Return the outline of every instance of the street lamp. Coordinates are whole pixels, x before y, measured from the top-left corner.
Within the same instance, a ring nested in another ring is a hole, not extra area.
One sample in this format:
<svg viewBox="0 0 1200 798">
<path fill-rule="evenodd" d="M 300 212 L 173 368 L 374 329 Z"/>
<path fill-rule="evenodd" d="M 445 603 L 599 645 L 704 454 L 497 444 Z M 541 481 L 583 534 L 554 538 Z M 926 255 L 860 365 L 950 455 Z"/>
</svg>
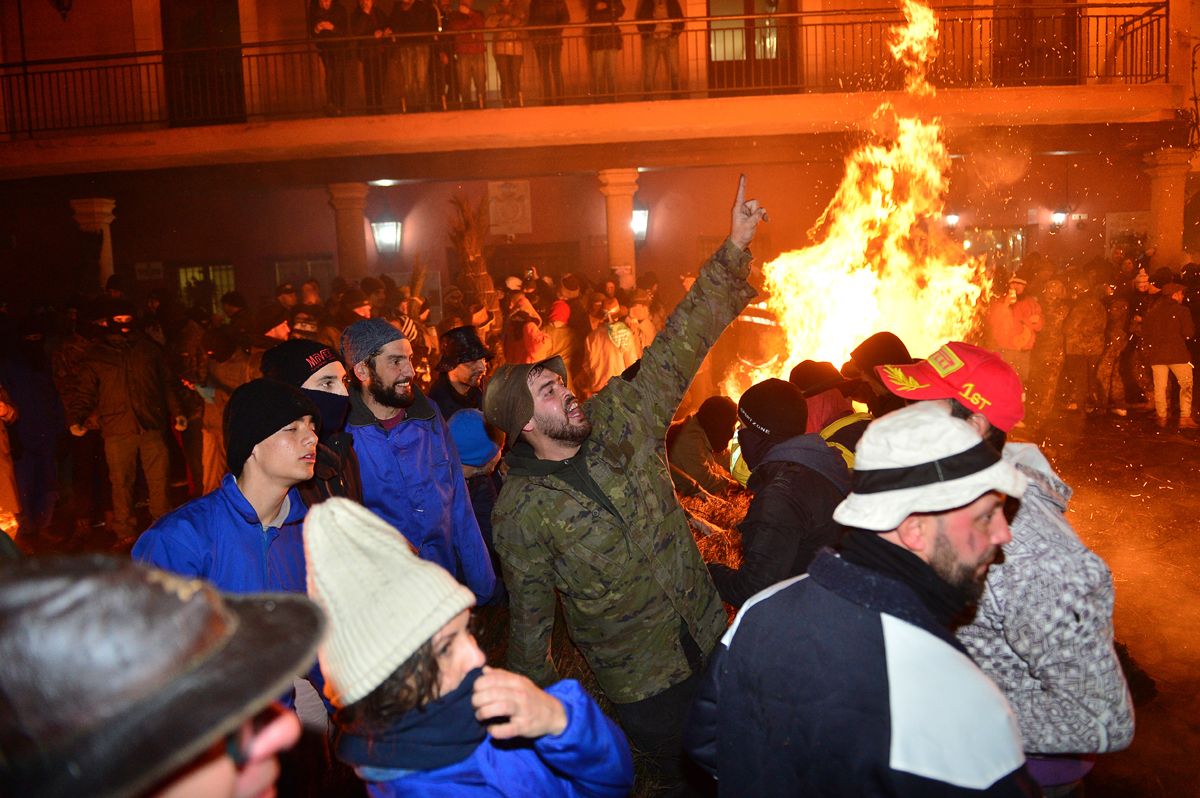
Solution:
<svg viewBox="0 0 1200 798">
<path fill-rule="evenodd" d="M 953 230 L 958 226 L 961 217 L 956 213 L 945 214 L 944 220 L 947 227 Z"/>
<path fill-rule="evenodd" d="M 1051 213 L 1051 222 L 1052 232 L 1056 232 L 1063 227 L 1067 219 L 1068 215 L 1066 211 L 1058 210 Z"/>
<path fill-rule="evenodd" d="M 383 255 L 393 255 L 400 251 L 402 239 L 402 223 L 389 217 L 385 217 L 371 222 L 372 232 L 377 252 Z"/>
</svg>

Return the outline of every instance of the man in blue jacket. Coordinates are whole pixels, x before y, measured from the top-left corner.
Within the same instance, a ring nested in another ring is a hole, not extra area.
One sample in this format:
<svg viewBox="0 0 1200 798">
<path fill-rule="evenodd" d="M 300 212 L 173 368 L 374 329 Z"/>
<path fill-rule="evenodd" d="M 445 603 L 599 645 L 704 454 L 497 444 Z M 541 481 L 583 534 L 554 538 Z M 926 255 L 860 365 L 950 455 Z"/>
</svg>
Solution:
<svg viewBox="0 0 1200 798">
<path fill-rule="evenodd" d="M 344 329 L 341 342 L 344 363 L 350 368 L 353 384 L 348 424 L 358 458 L 364 505 L 402 531 L 421 557 L 440 565 L 475 593 L 478 603 L 486 603 L 495 592 L 496 576 L 471 505 L 457 451 L 439 410 L 415 385 L 411 343 L 395 328 L 381 318 L 358 321 Z"/>
<path fill-rule="evenodd" d="M 305 592 L 305 568 L 301 526 L 307 510 L 295 487 L 312 477 L 315 463 L 319 413 L 314 404 L 294 387 L 274 380 L 257 379 L 239 387 L 231 397 L 225 411 L 224 426 L 229 471 L 219 488 L 167 514 L 140 537 L 132 552 L 133 558 L 182 575 L 207 579 L 224 591 L 238 593 L 273 591 Z"/>
<path fill-rule="evenodd" d="M 1040 794 L 1025 768 L 1019 726 L 1002 692 L 970 659 L 949 629 L 982 592 L 987 570 L 1011 537 L 1003 510 L 1006 496 L 1022 496 L 1027 480 L 966 421 L 953 417 L 943 404 L 919 403 L 875 419 L 858 444 L 851 492 L 833 514 L 847 528 L 838 552 L 820 551 L 805 575 L 781 582 L 752 597 L 743 607 L 714 654 L 691 715 L 686 747 L 701 765 L 719 777 L 721 795 L 786 796 L 1020 796 Z"/>
</svg>

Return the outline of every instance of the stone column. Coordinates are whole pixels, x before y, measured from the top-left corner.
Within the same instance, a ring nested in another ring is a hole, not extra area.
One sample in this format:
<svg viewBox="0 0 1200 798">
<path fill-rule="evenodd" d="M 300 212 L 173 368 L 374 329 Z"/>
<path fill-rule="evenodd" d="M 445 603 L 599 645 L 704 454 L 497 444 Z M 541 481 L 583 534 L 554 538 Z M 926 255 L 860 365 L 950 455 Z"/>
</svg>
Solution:
<svg viewBox="0 0 1200 798">
<path fill-rule="evenodd" d="M 631 224 L 633 208 L 633 198 L 637 188 L 637 170 L 633 168 L 603 170 L 598 173 L 601 193 L 606 197 L 606 221 L 609 265 L 623 289 L 632 289 L 635 284 L 635 242 Z"/>
<path fill-rule="evenodd" d="M 349 280 L 357 280 L 367 275 L 368 267 L 364 217 L 365 204 L 369 186 L 364 183 L 338 183 L 329 185 L 330 204 L 334 210 L 337 245 L 338 274 Z"/>
<path fill-rule="evenodd" d="M 85 198 L 69 200 L 74 213 L 74 218 L 82 231 L 103 236 L 98 262 L 98 271 L 99 287 L 103 287 L 114 272 L 114 263 L 110 227 L 115 218 L 114 214 L 115 200 L 108 198 Z"/>
<path fill-rule="evenodd" d="M 1163 148 L 1145 156 L 1146 170 L 1151 179 L 1150 194 L 1150 244 L 1157 249 L 1152 265 L 1178 267 L 1182 259 L 1187 177 L 1191 168 L 1192 151 L 1182 148 Z"/>
</svg>

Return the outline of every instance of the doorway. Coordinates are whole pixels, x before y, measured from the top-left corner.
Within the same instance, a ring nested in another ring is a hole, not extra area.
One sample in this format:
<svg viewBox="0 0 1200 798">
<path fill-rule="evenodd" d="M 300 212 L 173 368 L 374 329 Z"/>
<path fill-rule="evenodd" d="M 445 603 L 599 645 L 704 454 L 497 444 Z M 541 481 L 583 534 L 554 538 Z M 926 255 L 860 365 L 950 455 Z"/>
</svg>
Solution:
<svg viewBox="0 0 1200 798">
<path fill-rule="evenodd" d="M 799 26 L 797 17 L 778 18 L 770 15 L 794 12 L 796 0 L 708 0 L 708 16 L 713 17 L 732 17 L 728 20 L 714 20 L 709 23 L 707 50 L 708 84 L 710 93 L 764 94 L 793 91 L 799 87 Z"/>
<path fill-rule="evenodd" d="M 170 126 L 189 126 L 240 122 L 246 119 L 240 44 L 241 40 L 238 0 L 161 0 L 161 11 L 164 57 L 164 75 L 168 108 L 168 118 Z"/>
</svg>

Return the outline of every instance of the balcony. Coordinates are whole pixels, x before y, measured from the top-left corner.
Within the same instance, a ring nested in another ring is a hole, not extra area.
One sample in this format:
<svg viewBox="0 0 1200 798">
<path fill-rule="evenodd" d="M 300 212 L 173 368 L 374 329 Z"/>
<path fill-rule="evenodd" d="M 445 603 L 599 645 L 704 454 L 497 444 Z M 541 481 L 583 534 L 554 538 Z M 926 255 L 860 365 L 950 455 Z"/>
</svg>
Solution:
<svg viewBox="0 0 1200 798">
<path fill-rule="evenodd" d="M 903 77 L 887 50 L 888 29 L 902 21 L 896 8 L 867 11 L 695 17 L 679 20 L 683 31 L 669 44 L 651 44 L 632 19 L 613 25 L 570 25 L 559 28 L 520 27 L 520 90 L 503 103 L 493 55 L 499 31 L 483 31 L 487 90 L 483 97 L 459 97 L 452 53 L 467 40 L 441 32 L 430 45 L 428 36 L 341 40 L 321 51 L 309 40 L 248 43 L 229 48 L 121 54 L 0 64 L 0 138 L 14 141 L 73 135 L 360 115 L 421 115 L 506 106 L 578 105 L 651 100 L 675 101 L 746 96 L 879 92 L 900 90 Z M 930 78 L 939 89 L 1123 85 L 1165 82 L 1168 77 L 1168 9 L 1167 4 L 1073 3 L 1026 6 L 953 6 L 940 9 L 939 55 Z M 415 49 L 430 53 L 426 91 L 404 91 L 399 61 Z M 562 92 L 556 97 L 546 96 L 540 56 L 561 42 Z M 612 73 L 588 46 L 600 37 L 620 46 L 606 55 Z M 656 50 L 664 52 L 650 75 L 645 55 Z M 380 92 L 368 91 L 374 81 L 383 86 Z"/>
</svg>

